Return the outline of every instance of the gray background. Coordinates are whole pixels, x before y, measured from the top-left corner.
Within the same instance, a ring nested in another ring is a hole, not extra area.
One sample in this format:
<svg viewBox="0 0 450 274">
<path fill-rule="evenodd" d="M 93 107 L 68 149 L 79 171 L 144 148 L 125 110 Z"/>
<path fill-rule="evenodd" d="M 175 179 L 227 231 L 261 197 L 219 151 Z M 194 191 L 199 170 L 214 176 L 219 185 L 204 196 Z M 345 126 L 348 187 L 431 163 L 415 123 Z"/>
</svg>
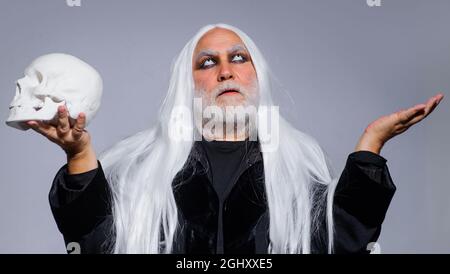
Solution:
<svg viewBox="0 0 450 274">
<path fill-rule="evenodd" d="M 284 93 L 280 93 L 281 110 L 297 127 L 315 137 L 330 155 L 336 170 L 340 173 L 365 126 L 375 118 L 423 102 L 440 90 L 450 98 L 450 1 L 383 0 L 381 7 L 368 7 L 365 0 L 322 1 L 130 1 L 82 0 L 82 7 L 67 7 L 65 0 L 15 1 L 0 0 L 0 116 L 7 119 L 8 106 L 15 92 L 15 80 L 21 76 L 25 67 L 36 57 L 50 52 L 65 52 L 79 57 L 98 69 L 104 78 L 104 95 L 101 110 L 89 128 L 97 153 L 121 139 L 154 124 L 157 110 L 166 92 L 170 65 L 174 57 L 195 32 L 205 24 L 223 22 L 234 25 L 248 33 L 261 49 L 282 85 L 290 94 L 293 101 Z M 435 112 L 422 122 L 387 143 L 381 154 L 388 160 L 388 166 L 398 189 L 386 218 L 379 242 L 383 253 L 450 253 L 450 181 L 450 153 L 449 98 L 445 98 Z M 33 131 L 21 132 L 3 124 L 0 128 L 0 163 L 1 173 L 0 196 L 0 253 L 64 253 L 65 246 L 50 211 L 47 195 L 55 173 L 65 162 L 65 155 L 61 149 Z"/>
</svg>

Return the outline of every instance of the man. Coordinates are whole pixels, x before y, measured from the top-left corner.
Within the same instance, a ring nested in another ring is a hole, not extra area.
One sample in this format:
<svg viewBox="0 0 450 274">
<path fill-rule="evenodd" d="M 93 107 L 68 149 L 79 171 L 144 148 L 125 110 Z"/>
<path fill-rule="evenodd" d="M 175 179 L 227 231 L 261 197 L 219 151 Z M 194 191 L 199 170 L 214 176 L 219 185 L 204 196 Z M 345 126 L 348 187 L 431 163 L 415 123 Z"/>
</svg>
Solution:
<svg viewBox="0 0 450 274">
<path fill-rule="evenodd" d="M 349 156 L 344 170 L 339 178 L 333 175 L 324 152 L 313 138 L 295 129 L 281 117 L 276 120 L 278 137 L 268 136 L 262 129 L 267 117 L 260 113 L 265 105 L 273 108 L 271 77 L 268 66 L 259 50 L 250 38 L 238 29 L 224 24 L 204 26 L 184 47 L 173 66 L 168 93 L 160 111 L 158 125 L 121 141 L 97 158 L 91 145 L 89 133 L 84 129 L 85 117 L 81 113 L 72 129 L 68 123 L 65 107 L 60 108 L 58 127 L 32 120 L 29 125 L 63 148 L 69 161 L 58 171 L 49 194 L 53 214 L 66 243 L 77 242 L 83 253 L 104 252 L 127 253 L 333 253 L 366 252 L 368 244 L 377 240 L 385 214 L 395 190 L 384 158 L 379 155 L 381 148 L 391 138 L 403 132 L 432 112 L 443 97 L 442 93 L 433 97 L 426 103 L 379 118 L 366 128 L 353 152 Z M 257 107 L 257 113 L 250 114 L 243 119 L 223 119 L 206 115 L 197 120 L 190 115 L 178 115 L 180 109 L 204 114 L 210 108 L 225 110 L 230 107 Z M 222 121 L 225 126 L 222 130 L 217 129 Z M 201 100 L 201 106 L 194 104 L 197 99 Z M 256 120 L 256 128 L 250 125 Z M 209 127 L 212 120 L 215 126 Z"/>
</svg>

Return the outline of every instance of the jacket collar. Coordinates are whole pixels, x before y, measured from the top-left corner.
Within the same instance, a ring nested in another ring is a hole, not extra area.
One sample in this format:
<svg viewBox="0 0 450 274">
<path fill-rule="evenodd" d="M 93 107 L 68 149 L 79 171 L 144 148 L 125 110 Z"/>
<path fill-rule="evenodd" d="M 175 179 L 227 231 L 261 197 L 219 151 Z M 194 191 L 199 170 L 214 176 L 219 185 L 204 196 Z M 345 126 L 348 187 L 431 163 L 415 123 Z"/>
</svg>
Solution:
<svg viewBox="0 0 450 274">
<path fill-rule="evenodd" d="M 249 149 L 248 153 L 246 153 L 245 158 L 245 165 L 244 170 L 256 163 L 263 160 L 261 151 L 260 146 L 259 140 L 255 141 L 247 141 Z M 201 141 L 194 141 L 189 157 L 195 160 L 200 163 L 205 170 L 210 170 L 209 163 L 204 149 L 201 142 L 206 141 L 205 140 Z"/>
</svg>

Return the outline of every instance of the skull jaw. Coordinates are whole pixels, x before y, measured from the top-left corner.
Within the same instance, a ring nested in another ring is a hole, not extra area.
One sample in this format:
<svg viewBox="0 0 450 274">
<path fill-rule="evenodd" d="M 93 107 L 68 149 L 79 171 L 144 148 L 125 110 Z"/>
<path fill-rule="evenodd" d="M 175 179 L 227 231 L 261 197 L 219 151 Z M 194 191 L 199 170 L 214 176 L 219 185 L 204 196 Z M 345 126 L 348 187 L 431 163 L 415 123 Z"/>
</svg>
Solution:
<svg viewBox="0 0 450 274">
<path fill-rule="evenodd" d="M 48 100 L 42 109 L 36 110 L 32 106 L 14 107 L 10 110 L 10 114 L 6 121 L 5 121 L 7 125 L 20 130 L 28 130 L 30 127 L 25 122 L 32 120 L 36 120 L 50 122 L 51 124 L 55 124 L 57 116 L 57 110 L 60 105 L 65 105 L 65 101 L 59 102 L 58 103 L 50 101 L 49 103 Z"/>
</svg>

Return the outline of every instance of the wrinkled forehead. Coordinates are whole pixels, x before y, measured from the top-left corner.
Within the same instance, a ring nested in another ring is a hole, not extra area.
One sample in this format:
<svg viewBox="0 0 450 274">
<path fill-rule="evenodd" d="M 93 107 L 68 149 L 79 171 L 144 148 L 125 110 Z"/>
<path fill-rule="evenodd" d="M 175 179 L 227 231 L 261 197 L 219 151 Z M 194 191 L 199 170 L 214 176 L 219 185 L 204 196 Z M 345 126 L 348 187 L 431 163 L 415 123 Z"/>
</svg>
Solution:
<svg viewBox="0 0 450 274">
<path fill-rule="evenodd" d="M 194 60 L 200 55 L 206 55 L 204 54 L 215 55 L 225 53 L 238 50 L 247 51 L 245 44 L 238 34 L 231 30 L 217 27 L 210 30 L 205 33 L 198 41 L 195 48 L 193 55 Z"/>
</svg>

